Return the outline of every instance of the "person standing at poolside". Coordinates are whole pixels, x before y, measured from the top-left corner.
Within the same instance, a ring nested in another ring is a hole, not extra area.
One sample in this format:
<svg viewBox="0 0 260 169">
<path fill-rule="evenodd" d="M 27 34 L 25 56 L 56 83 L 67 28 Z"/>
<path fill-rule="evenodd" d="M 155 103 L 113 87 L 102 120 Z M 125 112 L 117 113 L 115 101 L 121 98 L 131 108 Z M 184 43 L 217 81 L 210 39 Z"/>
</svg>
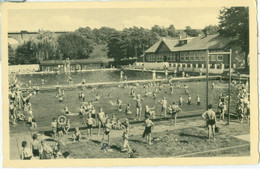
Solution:
<svg viewBox="0 0 260 169">
<path fill-rule="evenodd" d="M 137 118 L 140 122 L 141 119 L 142 107 L 140 94 L 138 94 L 136 100 L 136 108 L 137 112 L 136 110 L 136 116 L 135 120 L 137 120 Z"/>
<path fill-rule="evenodd" d="M 154 68 L 153 72 L 152 77 L 153 75 L 153 79 L 156 79 L 156 72 Z"/>
<path fill-rule="evenodd" d="M 215 139 L 215 135 L 216 119 L 216 113 L 212 110 L 212 106 L 210 103 L 208 106 L 208 110 L 202 114 L 202 118 L 205 120 L 206 120 L 208 128 L 208 138 L 209 140 L 212 133 L 213 136 L 214 141 Z"/>
<path fill-rule="evenodd" d="M 177 103 L 173 102 L 173 106 L 171 107 L 172 109 L 172 118 L 174 118 L 174 127 L 176 125 L 177 119 L 177 115 L 182 111 Z"/>
<path fill-rule="evenodd" d="M 103 127 L 105 125 L 106 119 L 105 113 L 104 113 L 102 108 L 99 109 L 98 118 L 98 136 L 100 134 L 100 130 L 102 126 Z"/>
<path fill-rule="evenodd" d="M 149 119 L 149 116 L 146 116 L 145 125 L 145 129 L 143 134 L 143 138 L 146 136 L 147 143 L 150 145 L 153 143 L 151 143 L 151 139 L 152 127 L 154 126 L 153 122 Z"/>
<path fill-rule="evenodd" d="M 164 117 L 166 117 L 167 103 L 167 101 L 165 97 L 164 97 L 161 102 L 162 106 L 161 113 L 161 115 L 162 117 L 164 112 Z"/>
<path fill-rule="evenodd" d="M 120 81 L 123 81 L 124 76 L 124 72 L 122 71 L 120 71 Z"/>
</svg>

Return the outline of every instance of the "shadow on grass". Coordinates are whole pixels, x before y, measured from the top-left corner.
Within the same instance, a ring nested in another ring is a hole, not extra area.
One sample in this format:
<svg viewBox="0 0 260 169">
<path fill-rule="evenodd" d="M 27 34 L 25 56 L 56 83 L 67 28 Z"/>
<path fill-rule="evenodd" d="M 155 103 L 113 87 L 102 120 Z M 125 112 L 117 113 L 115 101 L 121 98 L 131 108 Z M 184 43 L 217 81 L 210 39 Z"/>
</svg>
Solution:
<svg viewBox="0 0 260 169">
<path fill-rule="evenodd" d="M 119 145 L 113 145 L 109 147 L 117 151 L 121 152 L 121 146 Z"/>
<path fill-rule="evenodd" d="M 133 139 L 128 140 L 135 143 L 139 143 L 143 144 L 144 142 L 141 140 Z"/>
<path fill-rule="evenodd" d="M 190 134 L 184 133 L 180 133 L 179 136 L 193 137 L 196 138 L 203 139 L 207 139 L 207 136 L 202 136 Z"/>
<path fill-rule="evenodd" d="M 101 141 L 95 140 L 90 140 L 93 142 L 97 144 L 101 144 Z"/>
</svg>

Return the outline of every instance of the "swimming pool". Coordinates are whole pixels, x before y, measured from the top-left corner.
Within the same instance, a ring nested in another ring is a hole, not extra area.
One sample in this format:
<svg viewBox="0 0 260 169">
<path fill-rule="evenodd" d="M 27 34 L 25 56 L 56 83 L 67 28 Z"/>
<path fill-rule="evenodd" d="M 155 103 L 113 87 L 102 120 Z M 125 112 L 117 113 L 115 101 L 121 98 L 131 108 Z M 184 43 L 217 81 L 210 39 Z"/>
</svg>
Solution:
<svg viewBox="0 0 260 169">
<path fill-rule="evenodd" d="M 68 84 L 68 77 L 72 78 L 74 84 L 76 84 L 81 83 L 84 78 L 86 83 L 105 82 L 119 82 L 120 80 L 120 70 L 98 70 L 94 71 L 81 72 L 61 73 L 48 73 L 26 74 L 19 74 L 16 76 L 18 80 L 22 85 L 24 88 L 29 81 L 31 80 L 32 85 L 37 85 L 42 86 L 42 79 L 44 79 L 44 85 Z M 127 70 L 123 70 L 124 74 L 123 75 L 127 77 L 127 80 L 147 80 L 152 79 L 152 72 L 145 71 Z M 156 72 L 157 78 L 165 78 L 165 73 L 163 72 Z M 173 73 L 169 72 L 169 76 L 174 74 Z M 177 74 L 178 77 L 181 74 Z"/>
</svg>

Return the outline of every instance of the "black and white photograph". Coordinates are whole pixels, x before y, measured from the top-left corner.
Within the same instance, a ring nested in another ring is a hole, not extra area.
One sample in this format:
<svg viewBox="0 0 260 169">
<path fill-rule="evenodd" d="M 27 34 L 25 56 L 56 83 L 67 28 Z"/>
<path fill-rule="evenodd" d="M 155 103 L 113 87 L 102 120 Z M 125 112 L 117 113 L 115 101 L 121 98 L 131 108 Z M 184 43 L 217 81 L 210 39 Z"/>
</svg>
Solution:
<svg viewBox="0 0 260 169">
<path fill-rule="evenodd" d="M 258 137 L 257 52 L 255 16 L 256 10 L 249 2 L 242 5 L 213 5 L 179 6 L 146 2 L 142 5 L 133 2 L 128 5 L 122 3 L 117 7 L 116 2 L 94 6 L 91 2 L 74 4 L 50 3 L 48 7 L 45 3 L 3 4 L 3 35 L 6 39 L 2 43 L 2 49 L 6 51 L 2 58 L 3 74 L 3 103 L 4 143 L 6 150 L 4 157 L 9 163 L 16 162 L 22 165 L 39 167 L 63 160 L 73 166 L 74 160 L 131 160 L 130 165 L 142 164 L 143 159 L 149 164 L 160 164 L 160 159 L 172 161 L 164 164 L 175 165 L 174 160 L 181 159 L 183 164 L 188 164 L 189 159 L 197 164 L 204 164 L 202 159 L 220 158 L 220 163 L 212 162 L 214 164 L 256 163 L 258 159 L 257 149 Z M 101 161 L 94 164 L 104 166 Z M 87 162 L 80 166 L 90 166 Z"/>
</svg>

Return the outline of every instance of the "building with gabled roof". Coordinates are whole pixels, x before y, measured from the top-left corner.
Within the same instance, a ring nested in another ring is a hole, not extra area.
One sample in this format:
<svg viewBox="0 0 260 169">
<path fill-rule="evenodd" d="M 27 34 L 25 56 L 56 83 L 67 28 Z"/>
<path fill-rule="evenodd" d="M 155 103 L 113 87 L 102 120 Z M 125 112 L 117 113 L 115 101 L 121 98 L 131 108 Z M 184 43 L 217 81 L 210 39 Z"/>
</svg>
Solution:
<svg viewBox="0 0 260 169">
<path fill-rule="evenodd" d="M 225 38 L 217 34 L 213 35 L 209 35 L 194 37 L 187 37 L 179 39 L 167 39 L 163 38 L 157 42 L 145 51 L 144 60 L 145 63 L 157 63 L 169 63 L 170 65 L 174 65 L 178 68 L 178 64 L 182 67 L 187 68 L 186 70 L 194 71 L 194 69 L 187 69 L 190 68 L 205 68 L 206 53 L 207 49 L 210 52 L 222 52 L 229 51 L 232 47 L 232 43 L 231 45 L 232 39 L 230 38 Z M 219 54 L 215 55 L 209 55 L 209 63 L 212 68 L 220 68 L 224 69 L 229 67 L 229 55 L 224 54 Z M 236 55 L 241 55 L 236 51 L 232 51 L 232 58 L 236 57 Z"/>
</svg>

